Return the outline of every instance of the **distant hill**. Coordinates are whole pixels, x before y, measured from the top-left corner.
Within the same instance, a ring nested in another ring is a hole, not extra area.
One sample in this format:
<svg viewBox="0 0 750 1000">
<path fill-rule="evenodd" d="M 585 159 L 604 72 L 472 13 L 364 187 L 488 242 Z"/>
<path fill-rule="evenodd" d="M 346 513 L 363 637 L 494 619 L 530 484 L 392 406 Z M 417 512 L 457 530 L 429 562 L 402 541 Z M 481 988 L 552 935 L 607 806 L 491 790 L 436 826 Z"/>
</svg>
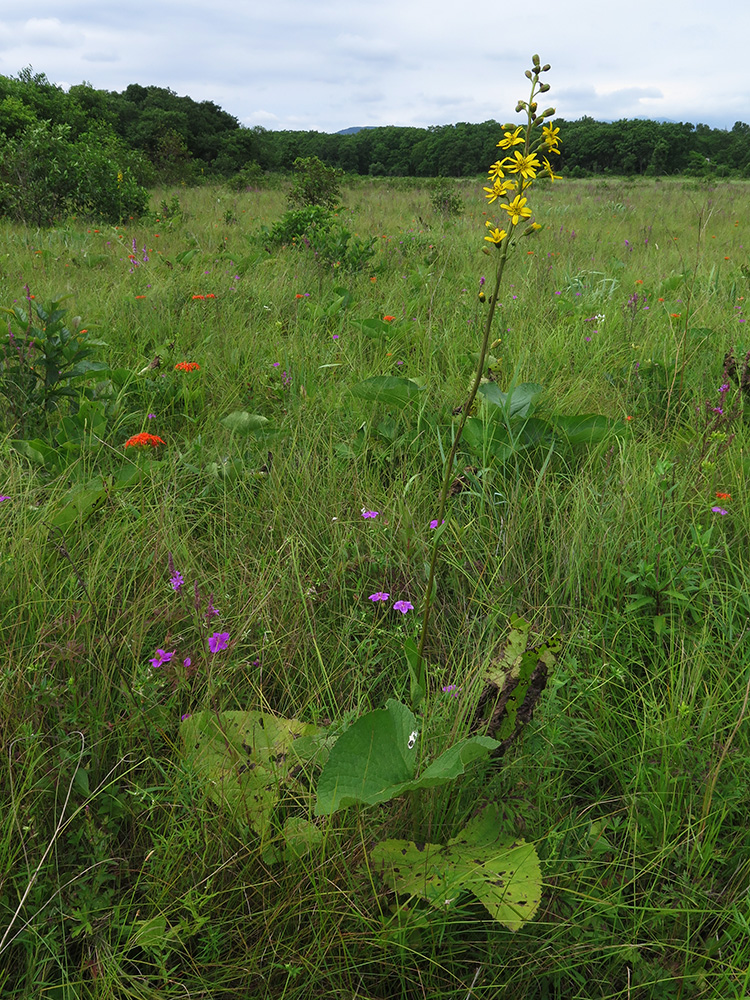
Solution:
<svg viewBox="0 0 750 1000">
<path fill-rule="evenodd" d="M 361 127 L 350 127 L 346 129 L 340 130 L 334 134 L 341 135 L 351 135 L 356 134 L 361 131 L 367 129 L 373 129 L 379 126 L 365 126 Z"/>
</svg>

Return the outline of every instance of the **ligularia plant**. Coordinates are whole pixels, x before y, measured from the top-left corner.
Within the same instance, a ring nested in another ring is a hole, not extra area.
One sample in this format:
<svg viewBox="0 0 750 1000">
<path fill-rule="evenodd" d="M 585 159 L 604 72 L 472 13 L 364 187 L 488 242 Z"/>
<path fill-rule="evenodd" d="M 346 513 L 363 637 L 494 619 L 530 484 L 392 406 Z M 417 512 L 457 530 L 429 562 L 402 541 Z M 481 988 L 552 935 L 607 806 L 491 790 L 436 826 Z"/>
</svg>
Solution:
<svg viewBox="0 0 750 1000">
<path fill-rule="evenodd" d="M 528 195 L 539 173 L 554 182 L 561 177 L 556 174 L 549 156 L 560 155 L 559 129 L 545 123 L 555 115 L 555 108 L 548 108 L 539 114 L 537 98 L 549 90 L 551 85 L 541 82 L 541 76 L 550 69 L 549 64 L 541 65 L 539 55 L 533 55 L 532 68 L 524 73 L 531 84 L 529 101 L 519 100 L 515 112 L 526 112 L 526 125 L 506 124 L 503 128 L 504 135 L 496 145 L 507 154 L 493 163 L 488 170 L 491 186 L 484 189 L 489 204 L 496 204 L 503 214 L 499 220 L 485 222 L 489 233 L 483 238 L 497 250 L 494 288 L 489 297 L 489 306 L 474 379 L 467 398 L 461 408 L 461 415 L 445 465 L 436 525 L 442 525 L 456 456 L 466 422 L 474 404 L 481 383 L 489 348 L 492 328 L 501 283 L 510 252 L 518 240 L 533 236 L 542 228 L 534 218 Z M 435 573 L 442 532 L 435 531 L 428 580 L 425 593 L 420 639 L 417 650 L 406 648 L 406 655 L 411 677 L 411 708 L 416 708 L 427 693 L 427 679 L 423 656 L 434 592 Z M 486 301 L 486 293 L 482 291 L 479 299 Z M 489 247 L 484 247 L 485 253 L 493 254 Z"/>
</svg>

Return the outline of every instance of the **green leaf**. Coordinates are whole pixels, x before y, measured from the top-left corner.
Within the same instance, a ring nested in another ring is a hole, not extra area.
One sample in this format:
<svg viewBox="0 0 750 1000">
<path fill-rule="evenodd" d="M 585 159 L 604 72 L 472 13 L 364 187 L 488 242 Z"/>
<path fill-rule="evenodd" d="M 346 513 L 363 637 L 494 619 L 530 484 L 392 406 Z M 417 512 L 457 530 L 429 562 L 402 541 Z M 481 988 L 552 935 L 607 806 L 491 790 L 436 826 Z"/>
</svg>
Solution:
<svg viewBox="0 0 750 1000">
<path fill-rule="evenodd" d="M 506 840 L 500 837 L 500 816 L 498 807 L 494 804 L 487 807 L 445 846 L 430 844 L 418 845 L 413 842 L 401 840 L 386 840 L 376 845 L 370 856 L 374 865 L 380 866 L 382 877 L 395 891 L 426 899 L 431 905 L 443 909 L 452 907 L 462 892 L 469 891 L 484 905 L 494 920 L 515 931 L 534 916 L 540 904 L 542 880 L 538 856 L 533 846 L 519 839 Z"/>
<path fill-rule="evenodd" d="M 262 835 L 268 830 L 272 814 L 284 785 L 290 781 L 289 770 L 298 760 L 291 747 L 298 737 L 317 733 L 316 726 L 255 711 L 203 711 L 190 716 L 182 723 L 180 732 L 186 755 L 205 782 L 209 797 L 218 805 L 229 812 L 231 821 L 250 824 Z"/>
<path fill-rule="evenodd" d="M 352 393 L 359 398 L 402 407 L 408 404 L 417 398 L 424 388 L 415 381 L 411 379 L 392 376 L 374 376 L 359 383 L 352 389 Z"/>
<path fill-rule="evenodd" d="M 318 782 L 315 812 L 319 815 L 329 815 L 342 808 L 357 803 L 372 805 L 384 802 L 406 792 L 444 784 L 463 773 L 466 765 L 500 745 L 489 737 L 469 737 L 450 748 L 429 766 L 420 777 L 414 778 L 419 730 L 419 724 L 413 713 L 400 702 L 389 700 L 385 708 L 369 712 L 354 723 L 341 735 L 331 750 Z"/>
<path fill-rule="evenodd" d="M 221 424 L 232 432 L 242 434 L 248 434 L 257 432 L 263 430 L 269 422 L 267 418 L 261 415 L 253 414 L 243 411 L 234 411 L 221 420 Z"/>
<path fill-rule="evenodd" d="M 544 386 L 534 383 L 522 383 L 509 389 L 508 393 L 503 393 L 495 382 L 487 382 L 479 386 L 479 392 L 486 401 L 502 409 L 507 420 L 516 417 L 527 417 L 531 415 L 535 402 L 544 391 Z"/>
<path fill-rule="evenodd" d="M 601 442 L 612 434 L 625 434 L 628 429 L 624 422 L 608 418 L 604 416 L 595 414 L 566 416 L 554 414 L 549 419 L 556 433 L 570 446 L 591 445 Z"/>
</svg>

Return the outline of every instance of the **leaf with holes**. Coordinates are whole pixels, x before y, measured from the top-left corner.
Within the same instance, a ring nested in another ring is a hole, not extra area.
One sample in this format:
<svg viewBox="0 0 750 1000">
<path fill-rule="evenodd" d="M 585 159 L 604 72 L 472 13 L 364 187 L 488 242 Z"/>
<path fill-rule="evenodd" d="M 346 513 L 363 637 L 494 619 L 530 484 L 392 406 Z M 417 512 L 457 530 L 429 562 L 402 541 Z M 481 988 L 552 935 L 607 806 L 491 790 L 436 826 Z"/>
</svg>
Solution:
<svg viewBox="0 0 750 1000">
<path fill-rule="evenodd" d="M 318 731 L 316 726 L 255 711 L 226 711 L 218 713 L 204 711 L 192 715 L 183 721 L 180 730 L 185 753 L 207 785 L 209 797 L 218 805 L 228 810 L 235 822 L 251 824 L 261 835 L 266 832 L 282 790 L 291 780 L 289 770 L 300 762 L 294 746 L 299 737 L 311 736 Z"/>
<path fill-rule="evenodd" d="M 467 824 L 458 836 L 450 840 L 446 846 L 398 840 L 383 841 L 376 845 L 370 856 L 374 865 L 379 866 L 383 880 L 398 893 L 421 897 L 437 908 L 450 908 L 464 891 L 471 892 L 485 907 L 493 919 L 514 931 L 533 918 L 540 904 L 542 880 L 538 856 L 533 846 L 520 839 L 505 839 L 500 836 L 499 809 L 491 804 Z"/>
</svg>

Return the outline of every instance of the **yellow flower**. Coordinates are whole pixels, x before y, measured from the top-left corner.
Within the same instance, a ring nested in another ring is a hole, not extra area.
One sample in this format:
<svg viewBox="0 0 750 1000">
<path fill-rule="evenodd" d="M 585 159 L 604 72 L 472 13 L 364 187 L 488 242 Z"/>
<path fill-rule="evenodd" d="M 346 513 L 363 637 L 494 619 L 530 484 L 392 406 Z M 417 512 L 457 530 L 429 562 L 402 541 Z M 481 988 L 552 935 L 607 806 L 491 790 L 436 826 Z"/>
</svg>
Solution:
<svg viewBox="0 0 750 1000">
<path fill-rule="evenodd" d="M 484 187 L 483 190 L 488 193 L 484 196 L 488 199 L 488 204 L 492 204 L 497 198 L 505 196 L 505 184 L 500 180 L 496 179 L 492 188 Z"/>
<path fill-rule="evenodd" d="M 532 213 L 531 209 L 526 206 L 527 199 L 518 195 L 508 204 L 501 204 L 501 206 L 508 214 L 512 225 L 517 225 L 520 220 L 530 217 Z"/>
<path fill-rule="evenodd" d="M 497 146 L 502 148 L 509 149 L 513 146 L 522 144 L 526 141 L 520 135 L 523 126 L 519 126 L 512 132 L 505 131 L 504 138 L 497 143 Z"/>
<path fill-rule="evenodd" d="M 513 153 L 514 158 L 508 157 L 502 161 L 503 166 L 507 166 L 508 171 L 512 173 L 519 173 L 525 178 L 530 179 L 536 177 L 536 170 L 541 166 L 535 153 L 524 155 L 517 151 Z"/>
<path fill-rule="evenodd" d="M 497 161 L 490 166 L 488 173 L 490 178 L 494 180 L 502 179 L 504 177 L 504 173 L 502 169 L 502 165 L 500 161 Z"/>
<path fill-rule="evenodd" d="M 506 238 L 508 234 L 505 230 L 501 230 L 496 227 L 493 228 L 492 223 L 488 222 L 485 224 L 490 230 L 490 234 L 484 238 L 485 240 L 498 245 Z"/>
<path fill-rule="evenodd" d="M 547 126 L 543 126 L 542 133 L 543 131 L 543 138 L 546 145 L 551 148 L 559 144 L 561 141 L 559 137 L 559 127 L 555 128 L 551 125 Z"/>
<path fill-rule="evenodd" d="M 543 159 L 543 168 L 545 172 L 552 182 L 557 179 L 562 179 L 562 175 L 558 175 L 554 174 L 553 169 L 548 159 L 545 156 Z"/>
<path fill-rule="evenodd" d="M 117 179 L 118 186 L 119 185 L 121 185 L 123 180 L 123 172 L 118 170 Z"/>
</svg>

